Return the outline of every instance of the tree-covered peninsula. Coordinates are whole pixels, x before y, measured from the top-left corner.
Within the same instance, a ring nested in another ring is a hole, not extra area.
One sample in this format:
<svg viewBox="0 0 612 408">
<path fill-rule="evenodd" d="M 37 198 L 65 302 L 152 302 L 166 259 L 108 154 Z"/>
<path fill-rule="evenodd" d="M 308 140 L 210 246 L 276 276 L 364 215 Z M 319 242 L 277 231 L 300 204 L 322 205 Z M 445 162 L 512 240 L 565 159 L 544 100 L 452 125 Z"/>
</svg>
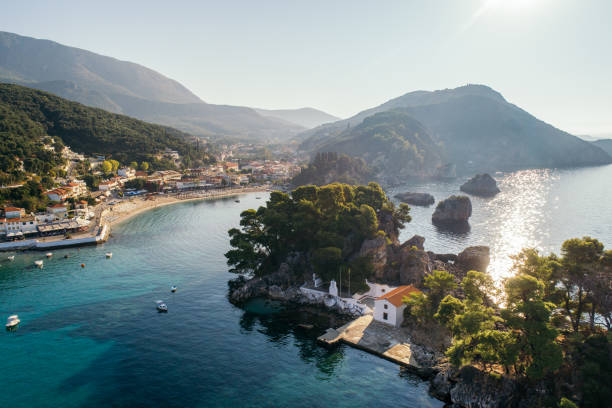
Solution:
<svg viewBox="0 0 612 408">
<path fill-rule="evenodd" d="M 534 249 L 525 249 L 515 256 L 512 276 L 497 284 L 487 272 L 490 250 L 486 247 L 469 247 L 457 255 L 428 252 L 423 247 L 424 237 L 415 236 L 402 244 L 398 239 L 398 232 L 410 219 L 408 206 L 395 207 L 378 185 L 356 186 L 335 183 L 320 187 L 303 185 L 289 194 L 274 191 L 265 206 L 241 213 L 240 227 L 229 230 L 232 249 L 225 254 L 232 271 L 247 277 L 230 282 L 230 300 L 237 303 L 258 295 L 303 303 L 299 287 L 315 273 L 325 281 L 336 280 L 345 294 L 350 271 L 352 294 L 366 289 L 365 280 L 394 286 L 412 284 L 421 290 L 402 300 L 405 304 L 403 327 L 409 334 L 422 375 L 431 380 L 431 393 L 444 401 L 462 406 L 521 407 L 606 407 L 612 398 L 609 384 L 612 379 L 612 340 L 608 331 L 612 326 L 612 304 L 610 290 L 612 279 L 612 252 L 596 239 L 588 237 L 570 239 L 564 242 L 560 254 L 543 255 Z"/>
<path fill-rule="evenodd" d="M 229 230 L 232 249 L 225 254 L 232 272 L 258 277 L 275 272 L 288 258 L 300 258 L 292 272 L 298 276 L 313 272 L 309 266 L 314 265 L 314 271 L 325 280 L 336 279 L 342 274 L 347 277 L 350 268 L 354 290 L 365 286 L 365 279 L 373 275 L 373 266 L 370 258 L 360 253 L 364 241 L 379 238 L 386 242 L 396 241 L 399 232 L 410 219 L 408 206 L 402 203 L 398 208 L 390 201 L 380 186 L 375 183 L 357 186 L 335 183 L 320 187 L 310 185 L 297 188 L 290 194 L 274 191 L 265 206 L 244 211 L 241 215 L 240 227 Z"/>
</svg>

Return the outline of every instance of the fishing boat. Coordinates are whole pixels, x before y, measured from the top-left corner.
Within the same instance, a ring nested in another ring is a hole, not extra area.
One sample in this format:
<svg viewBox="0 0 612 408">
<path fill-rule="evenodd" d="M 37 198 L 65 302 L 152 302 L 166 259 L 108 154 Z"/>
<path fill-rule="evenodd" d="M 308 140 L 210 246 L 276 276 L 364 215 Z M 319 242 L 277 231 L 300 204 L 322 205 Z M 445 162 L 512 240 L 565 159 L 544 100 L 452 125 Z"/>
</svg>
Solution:
<svg viewBox="0 0 612 408">
<path fill-rule="evenodd" d="M 161 300 L 159 300 L 155 303 L 157 304 L 156 309 L 157 307 L 158 312 L 167 312 L 168 310 L 167 305 Z"/>
<path fill-rule="evenodd" d="M 46 253 L 46 257 L 49 258 L 51 258 L 53 254 L 51 252 L 47 252 L 49 253 Z"/>
<path fill-rule="evenodd" d="M 177 287 L 176 286 L 172 286 L 171 288 L 171 292 L 174 293 L 177 291 Z"/>
<path fill-rule="evenodd" d="M 11 330 L 15 328 L 19 325 L 20 321 L 20 320 L 18 317 L 18 315 L 12 315 L 7 318 L 6 328 L 7 330 Z"/>
<path fill-rule="evenodd" d="M 34 263 L 37 267 L 42 268 L 43 266 L 43 260 L 37 260 L 35 261 L 34 262 Z"/>
<path fill-rule="evenodd" d="M 14 261 L 15 257 L 14 255 L 12 256 L 8 256 L 8 260 L 10 261 Z"/>
<path fill-rule="evenodd" d="M 107 252 L 106 254 L 106 258 L 112 258 L 112 252 Z"/>
</svg>

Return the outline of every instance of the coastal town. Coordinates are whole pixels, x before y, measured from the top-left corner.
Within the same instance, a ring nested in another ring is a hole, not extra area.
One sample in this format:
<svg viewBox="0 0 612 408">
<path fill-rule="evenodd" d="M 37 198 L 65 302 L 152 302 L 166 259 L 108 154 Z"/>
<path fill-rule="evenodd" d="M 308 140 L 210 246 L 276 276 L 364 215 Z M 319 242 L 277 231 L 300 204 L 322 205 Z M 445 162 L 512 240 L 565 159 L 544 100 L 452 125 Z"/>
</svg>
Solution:
<svg viewBox="0 0 612 408">
<path fill-rule="evenodd" d="M 279 160 L 234 158 L 233 152 L 252 152 L 256 147 L 241 144 L 223 145 L 215 163 L 195 168 L 186 168 L 179 153 L 167 148 L 155 158 L 172 163 L 173 169 L 151 170 L 148 162 L 122 164 L 114 160 L 108 160 L 103 156 L 88 157 L 74 152 L 68 147 L 63 147 L 62 154 L 66 164 L 47 190 L 42 192 L 41 197 L 46 204 L 44 208 L 27 209 L 5 201 L 0 213 L 0 251 L 5 250 L 46 248 L 98 243 L 106 240 L 110 229 L 105 227 L 150 208 L 190 199 L 203 199 L 237 194 L 252 191 L 267 191 L 272 185 L 281 186 L 301 170 L 294 160 Z M 17 188 L 24 184 L 9 186 L 3 188 Z"/>
</svg>

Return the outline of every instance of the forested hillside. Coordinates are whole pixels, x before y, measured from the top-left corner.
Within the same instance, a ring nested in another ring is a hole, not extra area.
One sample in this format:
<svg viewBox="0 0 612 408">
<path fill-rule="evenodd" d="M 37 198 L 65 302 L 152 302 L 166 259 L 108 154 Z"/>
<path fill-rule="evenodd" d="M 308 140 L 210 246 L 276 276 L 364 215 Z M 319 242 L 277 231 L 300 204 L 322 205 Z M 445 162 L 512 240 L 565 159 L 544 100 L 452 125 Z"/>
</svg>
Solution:
<svg viewBox="0 0 612 408">
<path fill-rule="evenodd" d="M 172 128 L 152 124 L 121 115 L 109 113 L 100 109 L 92 108 L 40 91 L 12 84 L 0 84 L 0 146 L 2 171 L 10 172 L 19 166 L 19 161 L 23 160 L 27 171 L 39 172 L 57 164 L 57 154 L 43 149 L 41 139 L 45 135 L 51 136 L 69 146 L 76 152 L 88 154 L 101 154 L 123 163 L 147 161 L 155 163 L 155 155 L 168 148 L 179 152 L 186 164 L 194 165 L 212 160 L 201 143 L 197 143 L 187 134 Z"/>
</svg>

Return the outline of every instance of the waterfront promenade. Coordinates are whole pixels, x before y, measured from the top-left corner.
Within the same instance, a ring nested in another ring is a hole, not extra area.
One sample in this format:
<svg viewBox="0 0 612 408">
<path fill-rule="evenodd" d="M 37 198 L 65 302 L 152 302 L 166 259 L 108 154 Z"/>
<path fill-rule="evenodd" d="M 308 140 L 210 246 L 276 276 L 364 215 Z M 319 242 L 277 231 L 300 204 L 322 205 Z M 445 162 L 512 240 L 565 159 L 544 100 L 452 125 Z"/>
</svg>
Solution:
<svg viewBox="0 0 612 408">
<path fill-rule="evenodd" d="M 179 193 L 134 197 L 119 199 L 109 199 L 109 203 L 101 203 L 94 209 L 95 215 L 92 221 L 92 226 L 87 232 L 71 234 L 71 238 L 67 239 L 62 235 L 34 238 L 25 240 L 0 243 L 0 252 L 20 250 L 45 250 L 68 247 L 100 244 L 106 241 L 110 234 L 112 226 L 148 210 L 182 202 L 212 199 L 233 196 L 245 193 L 258 192 L 266 192 L 270 189 L 264 185 L 257 187 L 249 187 L 231 188 L 202 191 L 192 191 Z"/>
</svg>

